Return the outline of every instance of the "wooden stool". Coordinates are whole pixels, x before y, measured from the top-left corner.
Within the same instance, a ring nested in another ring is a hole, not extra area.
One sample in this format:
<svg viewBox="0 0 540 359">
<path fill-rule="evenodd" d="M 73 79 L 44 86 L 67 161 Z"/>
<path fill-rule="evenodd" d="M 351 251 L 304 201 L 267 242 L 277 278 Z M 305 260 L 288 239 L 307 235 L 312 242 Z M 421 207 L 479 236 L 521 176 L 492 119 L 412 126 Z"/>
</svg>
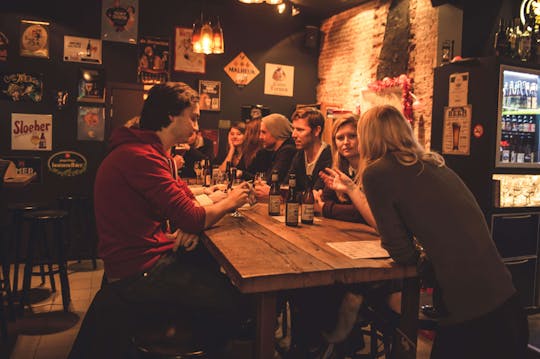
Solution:
<svg viewBox="0 0 540 359">
<path fill-rule="evenodd" d="M 69 212 L 68 229 L 68 241 L 71 254 L 80 262 L 82 257 L 83 252 L 89 252 L 92 261 L 93 269 L 97 269 L 97 244 L 96 240 L 92 240 L 90 235 L 94 233 L 92 226 L 93 212 L 90 198 L 86 196 L 70 194 L 58 197 L 59 209 Z"/>
<path fill-rule="evenodd" d="M 45 210 L 41 211 L 33 211 L 23 215 L 23 221 L 28 222 L 31 226 L 31 231 L 28 243 L 23 282 L 23 292 L 21 296 L 20 303 L 22 311 L 28 300 L 28 295 L 31 285 L 31 275 L 42 275 L 32 271 L 34 265 L 41 264 L 47 264 L 48 270 L 44 273 L 50 276 L 52 288 L 54 285 L 54 274 L 59 274 L 60 278 L 62 298 L 64 311 L 68 311 L 70 300 L 70 292 L 68 279 L 66 258 L 64 252 L 64 245 L 63 226 L 68 213 L 60 210 Z M 51 239 L 47 230 L 52 228 L 52 237 Z M 43 257 L 35 254 L 42 250 Z M 59 269 L 53 269 L 53 265 L 57 265 Z"/>
</svg>

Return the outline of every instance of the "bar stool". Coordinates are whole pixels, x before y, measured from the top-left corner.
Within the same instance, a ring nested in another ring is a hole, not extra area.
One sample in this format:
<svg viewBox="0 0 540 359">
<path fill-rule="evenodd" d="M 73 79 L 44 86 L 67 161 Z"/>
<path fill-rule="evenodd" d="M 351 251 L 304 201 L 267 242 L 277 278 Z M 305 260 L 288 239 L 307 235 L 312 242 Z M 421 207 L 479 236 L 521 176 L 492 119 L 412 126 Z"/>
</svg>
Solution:
<svg viewBox="0 0 540 359">
<path fill-rule="evenodd" d="M 71 254 L 77 258 L 80 263 L 83 252 L 89 252 L 92 261 L 93 269 L 97 269 L 97 244 L 96 240 L 90 237 L 93 232 L 92 225 L 93 212 L 91 200 L 88 196 L 68 194 L 68 195 L 58 197 L 59 209 L 69 212 L 68 227 L 68 241 Z"/>
<path fill-rule="evenodd" d="M 57 210 L 43 210 L 39 211 L 33 211 L 23 215 L 23 221 L 29 223 L 31 227 L 30 236 L 28 243 L 23 282 L 23 290 L 20 301 L 22 311 L 27 303 L 28 295 L 31 285 L 31 275 L 43 275 L 40 273 L 33 272 L 33 266 L 40 264 L 47 264 L 48 270 L 44 273 L 50 276 L 52 286 L 54 282 L 54 274 L 59 274 L 60 278 L 63 307 L 64 311 L 69 311 L 70 295 L 69 282 L 67 274 L 67 264 L 64 249 L 65 244 L 62 225 L 65 225 L 65 220 L 68 215 L 67 211 Z M 58 269 L 54 269 L 53 265 L 58 266 Z M 36 255 L 36 253 L 42 254 L 42 256 Z"/>
<path fill-rule="evenodd" d="M 19 274 L 19 267 L 20 263 L 23 263 L 22 253 L 23 243 L 23 220 L 22 218 L 24 214 L 35 210 L 46 209 L 47 205 L 41 202 L 35 202 L 31 203 L 13 203 L 8 205 L 8 210 L 11 214 L 12 219 L 11 230 L 11 247 L 14 248 L 14 257 L 13 261 L 14 265 L 14 271 L 12 287 L 12 292 L 15 296 L 18 290 Z M 41 276 L 42 280 L 42 284 L 46 283 L 44 274 Z M 42 274 L 44 272 L 43 265 L 41 267 Z M 54 287 L 54 286 L 51 282 L 51 286 Z"/>
</svg>

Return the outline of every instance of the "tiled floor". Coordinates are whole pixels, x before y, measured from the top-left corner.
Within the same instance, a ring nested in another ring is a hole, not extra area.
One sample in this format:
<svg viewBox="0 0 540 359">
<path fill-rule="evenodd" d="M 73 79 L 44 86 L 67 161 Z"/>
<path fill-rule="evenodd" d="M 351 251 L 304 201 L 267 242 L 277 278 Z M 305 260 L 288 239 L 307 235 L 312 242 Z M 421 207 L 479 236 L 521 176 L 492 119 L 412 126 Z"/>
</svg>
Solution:
<svg viewBox="0 0 540 359">
<path fill-rule="evenodd" d="M 64 313 L 62 309 L 62 299 L 59 291 L 51 294 L 49 280 L 42 286 L 38 277 L 34 277 L 32 283 L 32 310 L 26 312 L 24 316 L 9 324 L 10 337 L 7 343 L 0 344 L 0 358 L 23 359 L 61 359 L 66 358 L 79 329 L 81 321 L 85 314 L 95 293 L 100 289 L 103 272 L 102 266 L 100 262 L 97 270 L 93 270 L 89 260 L 82 263 L 69 263 L 69 277 L 72 301 L 70 313 Z M 430 358 L 431 341 L 419 335 L 418 353 L 417 358 Z M 244 347 L 235 359 L 249 359 L 249 355 L 245 355 L 246 351 Z"/>
</svg>

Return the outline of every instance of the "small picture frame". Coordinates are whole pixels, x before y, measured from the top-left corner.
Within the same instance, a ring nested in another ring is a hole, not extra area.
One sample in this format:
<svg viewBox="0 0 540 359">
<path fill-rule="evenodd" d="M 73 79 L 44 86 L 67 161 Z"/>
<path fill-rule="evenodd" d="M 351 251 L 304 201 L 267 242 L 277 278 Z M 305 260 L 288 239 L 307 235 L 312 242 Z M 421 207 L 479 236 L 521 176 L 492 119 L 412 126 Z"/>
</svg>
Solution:
<svg viewBox="0 0 540 359">
<path fill-rule="evenodd" d="M 221 81 L 217 81 L 199 80 L 199 94 L 200 98 L 199 102 L 200 106 L 200 110 L 211 111 L 220 111 Z"/>
<path fill-rule="evenodd" d="M 175 27 L 175 52 L 174 50 L 175 57 L 173 70 L 179 72 L 199 73 L 204 74 L 205 72 L 205 55 L 196 53 L 193 52 L 191 40 L 192 36 L 192 29 L 187 28 Z"/>
<path fill-rule="evenodd" d="M 78 106 L 77 127 L 77 140 L 82 141 L 104 141 L 105 125 L 104 107 Z"/>
<path fill-rule="evenodd" d="M 80 69 L 80 74 L 78 84 L 78 92 L 77 101 L 80 102 L 105 103 L 105 75 L 103 69 L 86 69 L 82 68 L 84 69 Z"/>
<path fill-rule="evenodd" d="M 20 33 L 20 56 L 32 57 L 49 58 L 49 23 L 47 22 L 25 20 L 21 20 Z"/>
</svg>

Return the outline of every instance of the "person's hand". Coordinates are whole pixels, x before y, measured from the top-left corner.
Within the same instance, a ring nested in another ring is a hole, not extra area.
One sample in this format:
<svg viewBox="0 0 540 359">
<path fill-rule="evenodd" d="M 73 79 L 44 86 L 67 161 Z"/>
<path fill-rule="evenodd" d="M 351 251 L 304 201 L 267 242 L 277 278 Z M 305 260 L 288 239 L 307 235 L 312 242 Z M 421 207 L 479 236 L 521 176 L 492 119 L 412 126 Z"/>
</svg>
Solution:
<svg viewBox="0 0 540 359">
<path fill-rule="evenodd" d="M 356 184 L 345 174 L 337 169 L 335 170 L 330 168 L 326 168 L 325 170 L 320 172 L 319 174 L 326 186 L 333 190 L 337 192 L 346 193 L 350 192 L 356 188 Z"/>
<path fill-rule="evenodd" d="M 315 190 L 313 191 L 314 197 L 314 208 L 315 212 L 322 213 L 323 208 L 324 206 L 324 202 L 322 199 L 322 190 Z"/>
<path fill-rule="evenodd" d="M 228 197 L 224 200 L 229 201 L 231 211 L 234 210 L 242 206 L 246 203 L 248 199 L 249 189 L 249 185 L 247 182 L 243 182 L 228 192 Z"/>
<path fill-rule="evenodd" d="M 186 233 L 181 231 L 182 230 L 178 230 L 174 233 L 176 234 L 175 242 L 173 247 L 173 251 L 177 251 L 177 250 L 181 245 L 186 251 L 190 251 L 194 249 L 198 243 L 199 239 L 199 235 L 197 234 Z"/>
<path fill-rule="evenodd" d="M 269 185 L 260 180 L 259 180 L 255 182 L 254 188 L 255 196 L 258 198 L 265 198 L 269 196 L 270 189 Z"/>
<path fill-rule="evenodd" d="M 177 167 L 179 169 L 183 168 L 185 164 L 185 160 L 184 160 L 183 156 L 177 155 L 173 157 L 173 161 L 174 160 Z"/>
<path fill-rule="evenodd" d="M 231 137 L 230 133 L 229 131 L 228 139 L 229 151 L 231 151 L 231 148 L 234 152 L 234 146 L 232 142 L 232 135 Z"/>
<path fill-rule="evenodd" d="M 217 190 L 209 194 L 208 193 L 208 197 L 214 202 L 212 203 L 216 203 L 226 198 L 227 198 L 228 194 L 220 190 Z"/>
<path fill-rule="evenodd" d="M 228 187 L 224 184 L 217 184 L 209 187 L 205 187 L 203 190 L 203 193 L 209 195 L 217 191 L 223 191 Z"/>
</svg>

